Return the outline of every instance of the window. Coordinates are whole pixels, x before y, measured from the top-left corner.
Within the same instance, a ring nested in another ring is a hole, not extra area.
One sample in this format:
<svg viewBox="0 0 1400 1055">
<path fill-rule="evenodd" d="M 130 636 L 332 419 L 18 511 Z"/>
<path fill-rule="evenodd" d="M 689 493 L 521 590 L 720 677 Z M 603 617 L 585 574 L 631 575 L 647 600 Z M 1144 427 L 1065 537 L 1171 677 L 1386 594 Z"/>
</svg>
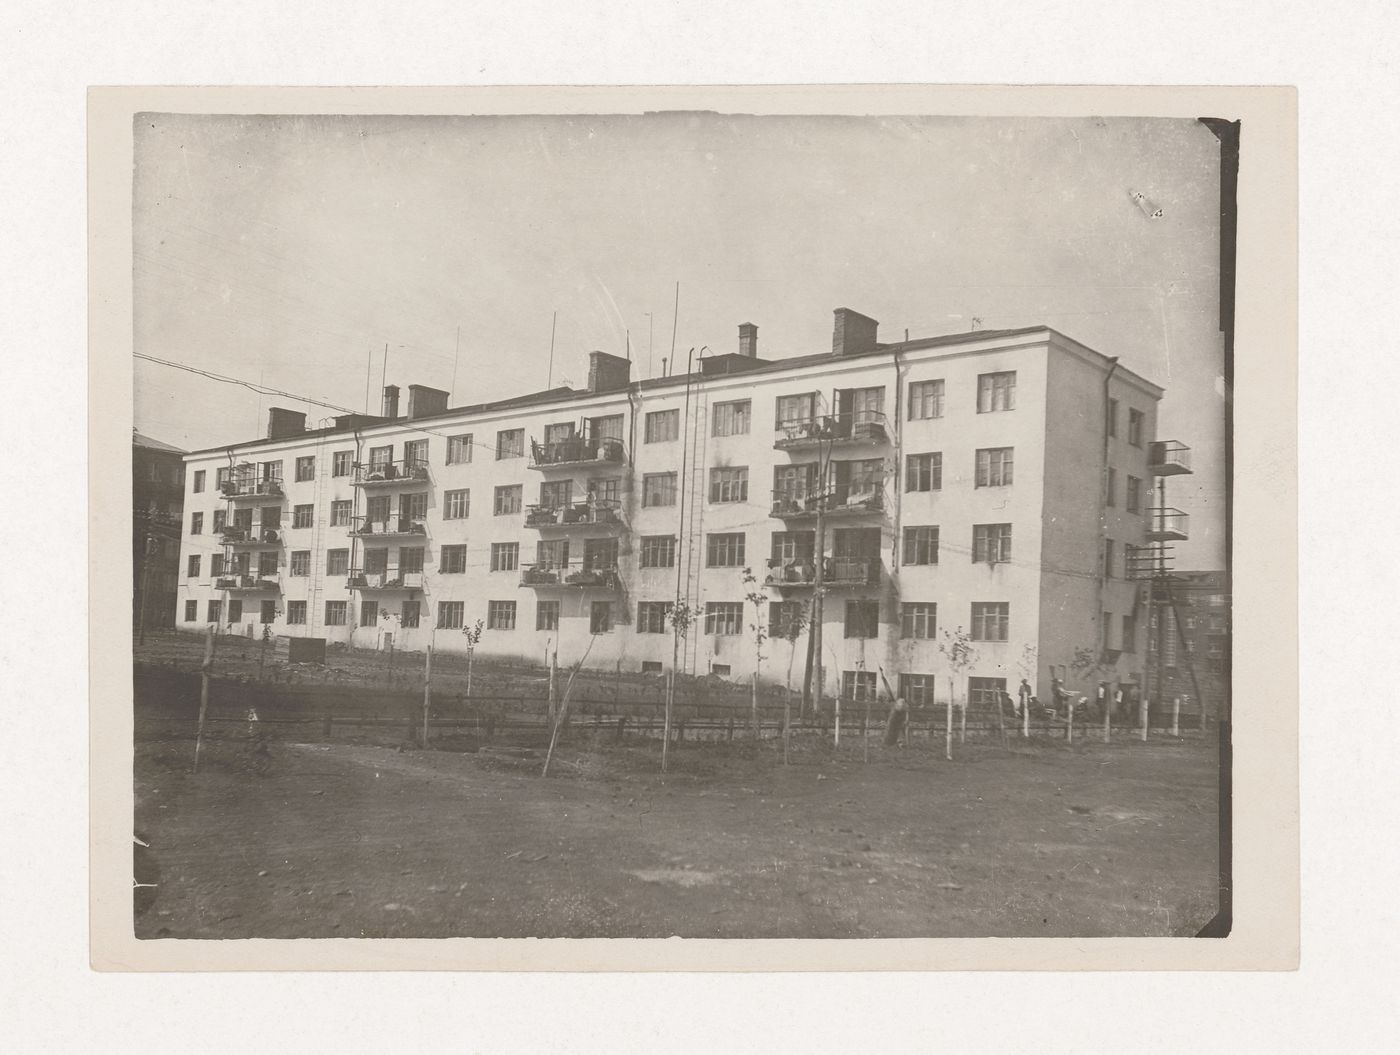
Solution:
<svg viewBox="0 0 1400 1055">
<path fill-rule="evenodd" d="M 497 460 L 522 457 L 524 453 L 524 429 L 512 429 L 499 431 L 497 435 Z"/>
<path fill-rule="evenodd" d="M 205 490 L 206 470 L 197 470 L 193 472 L 192 489 L 193 493 L 201 493 Z"/>
<path fill-rule="evenodd" d="M 879 601 L 857 600 L 848 600 L 846 604 L 845 619 L 845 638 L 874 638 L 878 636 L 879 613 Z"/>
<path fill-rule="evenodd" d="M 587 481 L 587 490 L 595 501 L 609 503 L 620 503 L 620 479 L 616 477 L 592 478 Z"/>
<path fill-rule="evenodd" d="M 713 421 L 712 436 L 716 437 L 745 434 L 750 432 L 751 404 L 749 400 L 716 403 L 713 412 Z"/>
<path fill-rule="evenodd" d="M 444 501 L 444 519 L 463 519 L 469 517 L 470 503 L 470 489 L 446 490 L 443 497 Z"/>
<path fill-rule="evenodd" d="M 977 412 L 982 413 L 1014 410 L 1015 404 L 1016 372 L 1011 371 L 978 375 Z"/>
<path fill-rule="evenodd" d="M 646 413 L 645 420 L 644 442 L 651 443 L 675 441 L 678 437 L 679 419 L 679 410 L 673 409 Z"/>
<path fill-rule="evenodd" d="M 295 459 L 295 481 L 302 482 L 314 480 L 315 474 L 315 456 L 300 456 Z"/>
<path fill-rule="evenodd" d="M 427 492 L 417 492 L 400 496 L 400 514 L 401 518 L 416 522 L 421 522 L 426 519 L 428 496 Z"/>
<path fill-rule="evenodd" d="M 943 413 L 944 383 L 942 379 L 910 383 L 908 418 L 912 420 L 941 418 Z"/>
<path fill-rule="evenodd" d="M 1129 407 L 1128 416 L 1128 432 L 1127 439 L 1129 444 L 1136 447 L 1142 447 L 1142 435 L 1144 420 L 1143 412 Z"/>
<path fill-rule="evenodd" d="M 771 558 L 776 561 L 810 560 L 815 554 L 815 531 L 781 531 L 772 533 L 770 553 Z"/>
<path fill-rule="evenodd" d="M 777 398 L 775 408 L 775 421 L 778 429 L 811 421 L 816 417 L 817 393 L 803 393 L 801 394 L 781 396 Z"/>
<path fill-rule="evenodd" d="M 360 627 L 368 627 L 377 625 L 378 617 L 378 602 L 374 600 L 362 600 L 360 608 L 360 614 L 359 623 Z"/>
<path fill-rule="evenodd" d="M 971 607 L 972 639 L 978 641 L 1008 641 L 1009 604 L 1005 602 L 974 602 Z"/>
<path fill-rule="evenodd" d="M 294 511 L 292 528 L 309 528 L 312 526 L 313 504 L 300 504 L 293 507 Z"/>
<path fill-rule="evenodd" d="M 673 472 L 643 474 L 643 507 L 674 506 L 676 503 L 676 494 L 677 474 Z"/>
<path fill-rule="evenodd" d="M 547 424 L 544 429 L 544 441 L 547 446 L 563 443 L 576 437 L 574 422 L 564 422 Z"/>
<path fill-rule="evenodd" d="M 740 533 L 707 534 L 707 567 L 742 567 L 745 561 L 745 533 Z"/>
<path fill-rule="evenodd" d="M 899 693 L 911 707 L 929 706 L 935 703 L 935 694 L 936 676 L 932 674 L 910 674 L 900 673 L 899 678 Z"/>
<path fill-rule="evenodd" d="M 970 707 L 980 707 L 992 709 L 1001 706 L 1006 689 L 1006 678 L 970 677 L 968 683 L 968 699 Z"/>
<path fill-rule="evenodd" d="M 410 470 L 417 466 L 427 466 L 429 456 L 427 439 L 420 439 L 411 441 L 405 441 L 403 446 L 404 452 L 404 465 L 406 470 Z"/>
<path fill-rule="evenodd" d="M 438 606 L 436 627 L 440 629 L 461 629 L 464 624 L 464 601 L 439 601 Z"/>
<path fill-rule="evenodd" d="M 613 630 L 612 605 L 610 601 L 592 601 L 590 615 L 590 634 L 596 634 L 609 633 Z"/>
<path fill-rule="evenodd" d="M 369 454 L 369 467 L 373 470 L 381 470 L 393 462 L 393 444 L 370 448 Z"/>
<path fill-rule="evenodd" d="M 343 600 L 325 602 L 325 626 L 342 626 L 347 625 L 347 602 Z"/>
<path fill-rule="evenodd" d="M 938 526 L 913 526 L 904 528 L 903 541 L 903 563 L 907 565 L 930 565 L 938 563 L 939 530 Z"/>
<path fill-rule="evenodd" d="M 748 467 L 711 468 L 709 500 L 716 503 L 747 501 Z"/>
<path fill-rule="evenodd" d="M 908 455 L 906 461 L 906 492 L 925 492 L 941 489 L 941 452 Z"/>
<path fill-rule="evenodd" d="M 332 500 L 330 510 L 330 526 L 349 526 L 351 522 L 352 510 L 352 500 Z"/>
<path fill-rule="evenodd" d="M 675 536 L 642 536 L 640 544 L 640 568 L 670 568 L 675 566 L 676 542 Z"/>
<path fill-rule="evenodd" d="M 404 629 L 411 629 L 420 627 L 421 611 L 421 602 L 414 600 L 406 600 L 401 603 L 400 620 L 400 627 Z"/>
<path fill-rule="evenodd" d="M 771 601 L 769 606 L 768 632 L 772 638 L 794 639 L 806 625 L 806 615 L 804 602 L 799 601 Z"/>
<path fill-rule="evenodd" d="M 210 600 L 207 604 L 207 622 L 216 624 L 222 621 L 222 605 L 220 601 L 216 600 Z"/>
<path fill-rule="evenodd" d="M 978 449 L 976 453 L 976 468 L 975 487 L 1007 486 L 1013 483 L 1013 447 Z"/>
<path fill-rule="evenodd" d="M 1126 480 L 1125 508 L 1128 513 L 1139 513 L 1141 509 L 1141 486 L 1142 482 L 1139 478 L 1129 475 Z"/>
<path fill-rule="evenodd" d="M 424 567 L 425 551 L 423 547 L 402 547 L 399 551 L 399 573 L 421 573 Z"/>
<path fill-rule="evenodd" d="M 279 553 L 275 550 L 266 550 L 259 553 L 258 562 L 258 569 L 260 577 L 275 577 L 278 571 L 279 561 Z"/>
<path fill-rule="evenodd" d="M 900 605 L 901 627 L 901 637 L 907 639 L 933 639 L 936 635 L 936 604 L 925 602 L 907 602 Z"/>
<path fill-rule="evenodd" d="M 446 464 L 466 464 L 472 461 L 472 444 L 473 438 L 472 433 L 448 437 L 447 447 Z"/>
<path fill-rule="evenodd" d="M 539 601 L 537 605 L 536 618 L 536 629 L 544 631 L 557 631 L 559 626 L 560 601 Z"/>
<path fill-rule="evenodd" d="M 332 454 L 332 477 L 342 477 L 351 475 L 354 451 L 337 451 Z"/>
<path fill-rule="evenodd" d="M 518 569 L 519 555 L 519 543 L 513 542 L 509 543 L 491 543 L 490 570 L 494 572 L 501 571 L 514 571 Z"/>
<path fill-rule="evenodd" d="M 727 677 L 731 675 L 731 664 L 712 662 L 710 665 L 710 673 L 715 676 L 722 677 Z"/>
<path fill-rule="evenodd" d="M 293 600 L 287 602 L 286 621 L 288 625 L 306 625 L 307 602 L 303 600 Z"/>
<path fill-rule="evenodd" d="M 282 518 L 282 511 L 280 507 L 276 506 L 266 506 L 260 508 L 260 523 L 263 528 L 271 528 L 275 529 L 280 527 Z"/>
<path fill-rule="evenodd" d="M 666 623 L 672 606 L 672 602 L 656 601 L 644 601 L 638 603 L 636 633 L 660 634 L 666 632 Z"/>
<path fill-rule="evenodd" d="M 466 572 L 466 545 L 445 545 L 440 547 L 439 558 L 439 572 L 446 574 L 461 574 Z"/>
<path fill-rule="evenodd" d="M 264 480 L 281 481 L 283 477 L 281 460 L 260 463 L 259 468 L 259 480 Z"/>
<path fill-rule="evenodd" d="M 650 673 L 659 674 L 663 672 L 663 664 L 659 661 L 647 661 L 643 660 L 641 664 L 641 672 L 645 674 Z"/>
<path fill-rule="evenodd" d="M 223 531 L 227 522 L 227 510 L 219 509 L 213 512 L 212 525 L 212 531 L 217 534 Z"/>
<path fill-rule="evenodd" d="M 187 575 L 188 578 L 197 578 L 200 576 L 201 564 L 201 556 L 197 554 L 188 556 Z"/>
<path fill-rule="evenodd" d="M 488 628 L 498 630 L 514 630 L 516 626 L 516 601 L 493 600 L 488 602 Z"/>
<path fill-rule="evenodd" d="M 743 602 L 707 602 L 705 606 L 705 614 L 704 633 L 708 636 L 724 635 L 733 636 L 741 634 L 743 627 Z"/>
<path fill-rule="evenodd" d="M 326 572 L 327 576 L 342 576 L 348 574 L 349 550 L 344 548 L 327 550 L 327 563 Z"/>
<path fill-rule="evenodd" d="M 541 483 L 540 488 L 540 505 L 545 508 L 556 509 L 568 507 L 572 502 L 572 480 L 561 480 Z"/>
<path fill-rule="evenodd" d="M 557 540 L 541 540 L 537 542 L 536 565 L 541 569 L 554 569 L 567 567 L 569 547 L 567 538 Z"/>
<path fill-rule="evenodd" d="M 1106 413 L 1106 431 L 1108 436 L 1113 437 L 1117 435 L 1117 426 L 1119 403 L 1117 399 L 1110 398 L 1107 402 Z"/>
<path fill-rule="evenodd" d="M 1121 649 L 1127 653 L 1135 653 L 1137 632 L 1135 616 L 1127 614 L 1122 617 L 1121 628 L 1122 626 Z"/>
<path fill-rule="evenodd" d="M 231 467 L 221 467 L 216 470 L 216 486 L 220 491 L 224 490 L 226 485 L 231 484 L 233 479 L 233 471 Z"/>
<path fill-rule="evenodd" d="M 507 485 L 495 487 L 494 495 L 494 515 L 515 515 L 521 513 L 523 498 L 523 490 L 522 485 Z"/>
<path fill-rule="evenodd" d="M 197 620 L 197 600 L 187 600 L 184 604 L 184 621 L 192 622 Z"/>
<path fill-rule="evenodd" d="M 191 523 L 190 534 L 197 535 L 202 533 L 204 516 L 203 512 L 195 512 L 191 514 Z"/>
<path fill-rule="evenodd" d="M 1103 566 L 1103 578 L 1113 578 L 1115 575 L 1115 559 L 1116 555 L 1115 546 L 1115 541 L 1111 539 L 1105 539 L 1104 545 Z"/>
<path fill-rule="evenodd" d="M 296 577 L 305 577 L 309 575 L 310 559 L 310 551 L 291 551 L 289 558 L 289 575 Z"/>
<path fill-rule="evenodd" d="M 1105 502 L 1106 506 L 1111 508 L 1116 505 L 1116 485 L 1117 481 L 1116 474 L 1116 470 L 1112 467 L 1108 467 L 1106 471 L 1105 490 Z"/>
<path fill-rule="evenodd" d="M 602 571 L 615 570 L 618 565 L 619 540 L 615 538 L 595 538 L 584 540 L 583 571 Z"/>
<path fill-rule="evenodd" d="M 982 524 L 974 526 L 974 533 L 972 559 L 974 563 L 1002 563 L 1011 561 L 1012 524 Z"/>
<path fill-rule="evenodd" d="M 210 571 L 211 577 L 218 577 L 224 574 L 224 558 L 222 554 L 215 553 L 211 557 L 211 566 Z"/>
<path fill-rule="evenodd" d="M 849 701 L 858 702 L 874 701 L 877 696 L 877 673 L 873 671 L 846 670 L 842 672 L 842 698 Z"/>
</svg>

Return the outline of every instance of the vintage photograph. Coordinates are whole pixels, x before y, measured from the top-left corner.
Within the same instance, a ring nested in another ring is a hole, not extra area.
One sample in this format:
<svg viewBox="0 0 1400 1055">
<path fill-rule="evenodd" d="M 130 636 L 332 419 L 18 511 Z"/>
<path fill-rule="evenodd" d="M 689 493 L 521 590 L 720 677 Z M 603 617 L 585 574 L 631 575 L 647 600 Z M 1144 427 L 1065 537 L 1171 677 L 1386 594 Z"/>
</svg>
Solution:
<svg viewBox="0 0 1400 1055">
<path fill-rule="evenodd" d="M 1231 485 L 1236 176 L 1242 129 L 1229 115 L 1191 117 L 775 114 L 656 108 L 643 113 L 420 115 L 137 112 L 131 129 L 133 932 L 138 939 L 359 938 L 1219 938 L 1231 934 Z"/>
</svg>

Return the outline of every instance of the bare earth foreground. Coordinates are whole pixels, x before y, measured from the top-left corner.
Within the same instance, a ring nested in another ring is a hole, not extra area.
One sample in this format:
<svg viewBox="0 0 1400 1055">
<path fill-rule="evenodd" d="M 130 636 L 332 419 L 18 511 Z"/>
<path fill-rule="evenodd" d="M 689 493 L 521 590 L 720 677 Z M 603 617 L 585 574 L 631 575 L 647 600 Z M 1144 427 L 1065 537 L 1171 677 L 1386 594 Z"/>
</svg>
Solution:
<svg viewBox="0 0 1400 1055">
<path fill-rule="evenodd" d="M 137 828 L 151 845 L 157 886 L 138 891 L 138 938 L 441 937 L 824 937 L 1193 935 L 1216 913 L 1218 768 L 1215 746 L 1191 740 L 1102 744 L 962 745 L 952 763 L 918 742 L 908 750 L 845 747 L 838 753 L 808 737 L 784 768 L 777 743 L 683 743 L 675 746 L 671 774 L 658 774 L 659 742 L 577 738 L 557 753 L 548 778 L 541 779 L 542 749 L 494 744 L 473 752 L 408 751 L 362 743 L 273 743 L 263 771 L 250 771 L 238 737 L 208 744 L 199 774 L 190 773 L 192 741 L 185 738 L 136 744 Z"/>
</svg>

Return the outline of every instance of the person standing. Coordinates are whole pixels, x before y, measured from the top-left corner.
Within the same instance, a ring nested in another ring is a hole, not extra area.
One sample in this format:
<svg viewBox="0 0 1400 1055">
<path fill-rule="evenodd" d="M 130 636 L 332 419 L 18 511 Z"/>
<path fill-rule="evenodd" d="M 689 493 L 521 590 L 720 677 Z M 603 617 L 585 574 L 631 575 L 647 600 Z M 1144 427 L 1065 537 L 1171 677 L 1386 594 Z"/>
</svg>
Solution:
<svg viewBox="0 0 1400 1055">
<path fill-rule="evenodd" d="M 1027 680 L 1023 678 L 1020 683 L 1018 691 L 1018 715 L 1022 713 L 1024 708 L 1028 707 L 1032 692 Z"/>
</svg>

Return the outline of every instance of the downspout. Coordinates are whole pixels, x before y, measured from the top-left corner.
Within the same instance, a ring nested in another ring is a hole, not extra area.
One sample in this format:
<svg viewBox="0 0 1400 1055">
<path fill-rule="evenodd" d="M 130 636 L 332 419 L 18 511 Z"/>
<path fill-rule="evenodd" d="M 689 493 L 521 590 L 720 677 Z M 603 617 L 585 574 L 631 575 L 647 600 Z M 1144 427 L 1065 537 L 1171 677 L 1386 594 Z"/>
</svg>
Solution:
<svg viewBox="0 0 1400 1055">
<path fill-rule="evenodd" d="M 897 638 L 895 627 L 900 626 L 899 597 L 899 566 L 902 531 L 902 485 L 903 449 L 902 432 L 904 401 L 904 369 L 900 359 L 901 345 L 895 345 L 893 351 L 893 363 L 895 371 L 894 443 L 893 502 L 894 507 L 890 586 L 892 620 L 887 658 L 893 670 L 897 665 Z"/>
<path fill-rule="evenodd" d="M 1098 639 L 1098 651 L 1102 657 L 1108 629 L 1104 619 L 1107 582 L 1106 545 L 1110 443 L 1110 383 L 1119 363 L 1118 357 L 1109 357 L 1109 367 L 1104 378 L 1102 411 L 1101 415 L 1102 447 L 1099 513 L 1100 525 L 1100 545 L 1098 549 L 1098 601 L 1095 619 Z M 1105 707 L 1111 703 L 1111 696 L 1105 692 Z"/>
</svg>

